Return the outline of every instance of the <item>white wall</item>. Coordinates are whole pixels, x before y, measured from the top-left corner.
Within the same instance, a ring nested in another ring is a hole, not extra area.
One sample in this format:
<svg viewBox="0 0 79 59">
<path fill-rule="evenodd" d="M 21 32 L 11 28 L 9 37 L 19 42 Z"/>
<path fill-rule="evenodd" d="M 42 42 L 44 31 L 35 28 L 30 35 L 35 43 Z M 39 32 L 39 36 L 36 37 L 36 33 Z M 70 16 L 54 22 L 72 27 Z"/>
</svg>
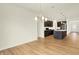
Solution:
<svg viewBox="0 0 79 59">
<path fill-rule="evenodd" d="M 75 19 L 77 18 L 68 20 L 68 24 L 67 29 L 68 33 L 73 32 L 79 32 L 79 19 Z"/>
<path fill-rule="evenodd" d="M 44 21 L 40 19 L 38 19 L 37 23 L 38 21 L 38 29 L 37 27 L 38 33 L 38 37 L 40 37 L 44 38 Z"/>
<path fill-rule="evenodd" d="M 21 7 L 14 5 L 16 4 L 0 4 L 0 50 L 12 47 L 18 45 L 26 43 L 37 39 L 37 24 L 34 19 L 34 18 L 36 15 L 37 14 L 33 14 L 35 13 L 27 10 L 28 9 L 22 8 Z"/>
</svg>

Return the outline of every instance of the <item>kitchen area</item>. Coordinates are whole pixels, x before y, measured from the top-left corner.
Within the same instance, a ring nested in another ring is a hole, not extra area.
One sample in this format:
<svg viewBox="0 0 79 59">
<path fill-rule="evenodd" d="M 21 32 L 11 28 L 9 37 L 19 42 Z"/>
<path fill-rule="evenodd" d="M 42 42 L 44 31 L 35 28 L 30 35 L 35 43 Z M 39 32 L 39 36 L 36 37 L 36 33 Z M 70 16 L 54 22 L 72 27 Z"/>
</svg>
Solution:
<svg viewBox="0 0 79 59">
<path fill-rule="evenodd" d="M 44 32 L 44 37 L 46 37 L 50 35 L 53 35 L 55 37 L 53 38 L 60 39 L 64 39 L 66 37 L 67 33 L 67 21 L 56 21 L 55 25 L 57 26 L 54 26 L 54 21 L 45 21 L 44 24 L 45 29 Z M 54 27 L 54 28 L 53 29 L 53 27 Z"/>
</svg>

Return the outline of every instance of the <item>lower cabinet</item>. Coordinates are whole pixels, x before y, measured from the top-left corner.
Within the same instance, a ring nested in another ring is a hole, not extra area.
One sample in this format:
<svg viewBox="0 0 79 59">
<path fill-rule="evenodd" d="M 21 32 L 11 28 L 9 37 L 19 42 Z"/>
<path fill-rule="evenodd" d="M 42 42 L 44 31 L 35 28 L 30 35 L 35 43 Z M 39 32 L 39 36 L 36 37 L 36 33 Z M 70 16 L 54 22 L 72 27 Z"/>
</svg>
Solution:
<svg viewBox="0 0 79 59">
<path fill-rule="evenodd" d="M 54 31 L 54 37 L 57 39 L 64 39 L 66 37 L 67 33 L 67 31 Z"/>
<path fill-rule="evenodd" d="M 53 35 L 54 30 L 45 30 L 44 33 L 44 37 L 46 37 L 50 35 Z"/>
</svg>

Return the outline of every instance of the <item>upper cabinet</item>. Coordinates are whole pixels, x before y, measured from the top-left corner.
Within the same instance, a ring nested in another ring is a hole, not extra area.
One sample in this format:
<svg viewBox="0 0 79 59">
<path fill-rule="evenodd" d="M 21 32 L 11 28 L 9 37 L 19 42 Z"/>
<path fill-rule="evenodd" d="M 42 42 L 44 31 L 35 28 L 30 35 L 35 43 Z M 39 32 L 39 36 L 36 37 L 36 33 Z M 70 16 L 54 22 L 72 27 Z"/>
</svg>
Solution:
<svg viewBox="0 0 79 59">
<path fill-rule="evenodd" d="M 53 27 L 53 21 L 44 21 L 44 27 Z"/>
<path fill-rule="evenodd" d="M 57 27 L 61 30 L 66 30 L 67 28 L 67 21 L 57 21 Z"/>
</svg>

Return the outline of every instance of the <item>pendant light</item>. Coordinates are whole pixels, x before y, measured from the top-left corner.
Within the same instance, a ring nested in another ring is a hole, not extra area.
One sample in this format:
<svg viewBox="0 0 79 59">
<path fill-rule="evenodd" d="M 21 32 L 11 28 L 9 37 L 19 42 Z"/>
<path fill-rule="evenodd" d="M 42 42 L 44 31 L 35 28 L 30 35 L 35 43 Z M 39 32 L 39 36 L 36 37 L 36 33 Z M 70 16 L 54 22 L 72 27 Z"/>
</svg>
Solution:
<svg viewBox="0 0 79 59">
<path fill-rule="evenodd" d="M 42 20 L 44 20 L 44 16 L 42 16 Z"/>
<path fill-rule="evenodd" d="M 35 21 L 39 20 L 38 19 L 36 15 L 35 17 Z"/>
<path fill-rule="evenodd" d="M 49 19 L 45 18 L 45 22 L 46 21 Z"/>
</svg>

